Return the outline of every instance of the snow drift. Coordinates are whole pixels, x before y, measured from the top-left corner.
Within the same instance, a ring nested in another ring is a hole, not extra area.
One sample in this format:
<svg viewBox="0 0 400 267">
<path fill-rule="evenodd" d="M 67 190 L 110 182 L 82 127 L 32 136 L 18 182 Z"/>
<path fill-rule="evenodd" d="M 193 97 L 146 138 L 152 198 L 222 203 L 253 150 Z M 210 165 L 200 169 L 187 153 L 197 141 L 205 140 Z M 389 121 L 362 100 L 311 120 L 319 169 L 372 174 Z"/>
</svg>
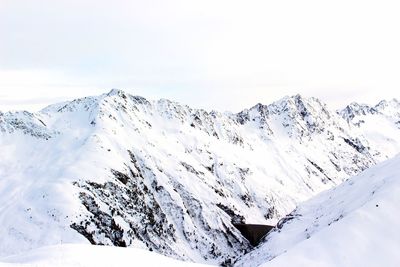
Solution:
<svg viewBox="0 0 400 267">
<path fill-rule="evenodd" d="M 47 247 L 44 247 L 27 252 L 18 255 L 10 256 L 0 259 L 0 265 L 3 267 L 18 267 L 16 266 L 33 267 L 37 266 L 44 267 L 113 267 L 136 266 L 145 266 L 182 267 L 204 267 L 210 265 L 204 265 L 180 261 L 169 258 L 156 253 L 134 248 L 126 248 L 103 246 L 94 246 L 78 244 L 66 244 Z"/>
</svg>

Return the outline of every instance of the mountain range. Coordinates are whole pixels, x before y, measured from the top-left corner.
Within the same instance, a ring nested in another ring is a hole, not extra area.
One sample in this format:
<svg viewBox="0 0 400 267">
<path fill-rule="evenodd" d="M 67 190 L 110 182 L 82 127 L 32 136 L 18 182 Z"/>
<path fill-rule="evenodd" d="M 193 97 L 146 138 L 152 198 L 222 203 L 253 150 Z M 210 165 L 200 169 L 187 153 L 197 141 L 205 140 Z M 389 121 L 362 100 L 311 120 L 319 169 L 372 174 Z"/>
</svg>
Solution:
<svg viewBox="0 0 400 267">
<path fill-rule="evenodd" d="M 234 225 L 240 223 L 282 225 L 282 231 L 299 220 L 290 217 L 307 218 L 306 214 L 318 215 L 319 203 L 300 210 L 295 208 L 301 203 L 328 189 L 349 184 L 352 177 L 400 152 L 400 102 L 395 99 L 381 102 L 374 106 L 352 103 L 342 110 L 333 111 L 317 98 L 305 98 L 299 95 L 287 97 L 268 105 L 259 104 L 238 113 L 207 111 L 193 108 L 168 100 L 149 101 L 142 97 L 130 95 L 121 90 L 114 89 L 105 94 L 51 105 L 36 113 L 24 111 L 0 113 L 0 237 L 0 257 L 22 252 L 44 246 L 71 243 L 86 243 L 147 249 L 180 260 L 222 265 L 240 264 L 260 252 L 246 240 Z M 277 249 L 259 258 L 267 261 L 283 253 Z M 300 219 L 298 230 L 311 222 Z M 322 212 L 320 218 L 334 219 Z M 333 222 L 324 219 L 322 226 Z M 276 230 L 267 239 L 278 235 Z M 295 233 L 293 238 L 301 236 Z"/>
</svg>

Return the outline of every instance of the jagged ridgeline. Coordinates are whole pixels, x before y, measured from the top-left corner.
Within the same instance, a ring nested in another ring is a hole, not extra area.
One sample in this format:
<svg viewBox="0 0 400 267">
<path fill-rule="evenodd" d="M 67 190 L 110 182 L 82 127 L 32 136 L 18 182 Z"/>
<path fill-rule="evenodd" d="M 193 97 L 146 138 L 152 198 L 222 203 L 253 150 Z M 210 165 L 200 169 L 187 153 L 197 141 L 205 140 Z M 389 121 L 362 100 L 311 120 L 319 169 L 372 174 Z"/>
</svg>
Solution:
<svg viewBox="0 0 400 267">
<path fill-rule="evenodd" d="M 400 105 L 396 100 L 384 101 L 373 107 L 352 104 L 340 112 L 332 111 L 317 99 L 298 96 L 286 97 L 269 105 L 258 104 L 237 114 L 195 109 L 167 100 L 152 101 L 117 90 L 99 96 L 83 98 L 50 106 L 37 113 L 21 112 L 0 113 L 0 150 L 6 152 L 0 155 L 1 230 L 0 252 L 5 255 L 40 246 L 70 242 L 146 248 L 179 259 L 228 265 L 252 248 L 251 244 L 243 237 L 233 224 L 273 224 L 293 210 L 298 203 L 340 183 L 349 177 L 399 152 L 400 148 Z"/>
</svg>

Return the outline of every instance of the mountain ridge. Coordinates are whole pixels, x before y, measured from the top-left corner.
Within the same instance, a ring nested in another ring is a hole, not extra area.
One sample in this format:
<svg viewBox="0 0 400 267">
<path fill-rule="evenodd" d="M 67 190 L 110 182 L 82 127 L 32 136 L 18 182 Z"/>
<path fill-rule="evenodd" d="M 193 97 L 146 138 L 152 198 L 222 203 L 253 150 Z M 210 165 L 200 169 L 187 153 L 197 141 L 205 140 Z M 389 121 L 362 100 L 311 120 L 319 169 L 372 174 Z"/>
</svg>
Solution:
<svg viewBox="0 0 400 267">
<path fill-rule="evenodd" d="M 236 114 L 196 109 L 167 100 L 150 101 L 115 89 L 103 95 L 83 98 L 49 106 L 37 113 L 21 112 L 0 114 L 0 147 L 5 153 L 0 155 L 1 199 L 0 221 L 4 226 L 0 231 L 5 241 L 0 242 L 0 252 L 8 254 L 41 246 L 68 242 L 141 247 L 179 259 L 218 264 L 231 264 L 233 260 L 251 249 L 251 245 L 234 226 L 233 222 L 260 223 L 275 223 L 295 208 L 298 203 L 337 184 L 400 151 L 396 112 L 385 115 L 385 128 L 389 134 L 364 136 L 363 128 L 349 122 L 315 98 L 304 98 L 298 95 L 267 105 L 259 104 Z M 381 138 L 392 138 L 391 148 L 382 145 Z"/>
</svg>

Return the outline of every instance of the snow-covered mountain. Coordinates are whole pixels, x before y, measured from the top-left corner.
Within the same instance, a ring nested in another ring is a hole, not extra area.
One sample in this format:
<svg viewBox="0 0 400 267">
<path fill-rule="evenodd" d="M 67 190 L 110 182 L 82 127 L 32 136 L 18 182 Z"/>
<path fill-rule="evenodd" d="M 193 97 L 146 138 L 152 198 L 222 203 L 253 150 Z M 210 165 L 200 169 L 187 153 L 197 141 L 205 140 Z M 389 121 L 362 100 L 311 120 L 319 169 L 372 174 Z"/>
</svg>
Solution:
<svg viewBox="0 0 400 267">
<path fill-rule="evenodd" d="M 362 105 L 355 103 L 348 105 L 344 110 L 340 111 L 340 115 L 350 124 L 357 127 L 355 131 L 364 136 L 368 140 L 371 145 L 375 147 L 379 146 L 390 154 L 396 153 L 400 149 L 399 144 L 400 137 L 398 130 L 400 127 L 400 101 L 393 99 L 389 101 L 383 100 L 374 106 Z"/>
<path fill-rule="evenodd" d="M 388 160 L 367 170 L 358 176 L 351 178 L 335 188 L 322 193 L 301 205 L 282 221 L 278 228 L 268 235 L 264 243 L 238 261 L 234 266 L 326 266 L 359 266 L 366 267 L 383 266 L 394 267 L 399 265 L 400 259 L 400 235 L 398 231 L 400 216 L 398 212 L 400 200 L 400 154 L 393 159 Z"/>
<path fill-rule="evenodd" d="M 46 245 L 65 243 L 87 243 L 144 248 L 178 259 L 217 264 L 229 264 L 250 250 L 251 245 L 232 224 L 243 222 L 250 223 L 273 224 L 293 210 L 298 203 L 336 185 L 400 151 L 399 107 L 397 101 L 381 102 L 373 113 L 357 112 L 351 107 L 339 112 L 332 111 L 317 99 L 298 96 L 287 97 L 269 105 L 260 104 L 236 114 L 199 110 L 167 100 L 149 101 L 141 97 L 129 95 L 118 89 L 105 94 L 52 105 L 37 113 L 21 112 L 0 113 L 0 234 L 0 255 L 2 256 Z M 380 121 L 379 133 L 367 125 Z"/>
</svg>

